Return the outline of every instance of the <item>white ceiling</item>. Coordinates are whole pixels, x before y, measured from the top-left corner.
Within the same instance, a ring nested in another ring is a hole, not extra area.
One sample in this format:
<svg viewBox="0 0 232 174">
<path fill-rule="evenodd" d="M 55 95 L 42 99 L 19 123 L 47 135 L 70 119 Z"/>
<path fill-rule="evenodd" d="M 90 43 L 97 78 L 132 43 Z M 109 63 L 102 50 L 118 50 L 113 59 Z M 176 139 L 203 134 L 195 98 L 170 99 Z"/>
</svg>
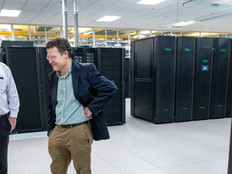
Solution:
<svg viewBox="0 0 232 174">
<path fill-rule="evenodd" d="M 140 0 L 78 0 L 79 18 L 79 26 L 86 27 L 101 27 L 112 28 L 143 29 L 164 30 L 181 31 L 194 31 L 217 32 L 232 32 L 232 0 L 166 0 L 166 1 L 156 5 L 141 5 L 136 3 Z M 62 0 L 0 0 L 0 9 L 7 9 L 22 10 L 21 14 L 17 18 L 7 17 L 0 17 L 0 23 L 26 24 L 41 25 L 55 25 L 62 26 Z M 194 20 L 214 17 L 226 12 L 231 12 L 227 16 L 217 17 L 214 19 L 208 20 L 191 25 L 179 28 L 168 28 L 174 23 L 185 21 Z M 67 0 L 68 12 L 68 26 L 74 26 L 73 7 L 73 0 Z M 110 15 L 121 16 L 121 18 L 111 23 L 97 22 L 97 20 L 106 15 Z M 218 5 L 212 5 L 216 3 Z"/>
</svg>

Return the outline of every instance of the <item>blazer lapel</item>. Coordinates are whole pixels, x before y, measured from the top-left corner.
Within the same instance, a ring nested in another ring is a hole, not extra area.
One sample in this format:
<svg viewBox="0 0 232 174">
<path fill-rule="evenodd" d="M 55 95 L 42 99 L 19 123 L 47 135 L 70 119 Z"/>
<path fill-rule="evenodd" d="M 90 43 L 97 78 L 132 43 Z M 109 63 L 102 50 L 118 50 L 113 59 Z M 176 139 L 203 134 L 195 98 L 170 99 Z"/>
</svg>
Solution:
<svg viewBox="0 0 232 174">
<path fill-rule="evenodd" d="M 53 93 L 52 97 L 52 101 L 56 103 L 53 103 L 54 108 L 53 109 L 55 112 L 55 107 L 57 103 L 57 96 L 58 82 L 58 78 L 56 74 L 55 72 L 54 81 L 52 92 L 53 90 L 52 95 Z"/>
<path fill-rule="evenodd" d="M 80 100 L 78 95 L 79 83 L 79 76 L 80 74 L 79 69 L 79 65 L 73 61 L 72 62 L 72 73 L 71 71 L 72 76 L 72 80 L 74 95 L 78 100 Z"/>
</svg>

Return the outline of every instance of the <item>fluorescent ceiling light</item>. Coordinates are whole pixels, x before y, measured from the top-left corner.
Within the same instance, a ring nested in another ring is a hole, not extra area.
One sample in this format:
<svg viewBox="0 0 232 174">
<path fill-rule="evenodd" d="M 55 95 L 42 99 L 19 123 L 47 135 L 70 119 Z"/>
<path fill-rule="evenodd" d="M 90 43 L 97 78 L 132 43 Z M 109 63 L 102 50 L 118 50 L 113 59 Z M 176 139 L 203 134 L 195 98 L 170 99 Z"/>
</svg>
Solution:
<svg viewBox="0 0 232 174">
<path fill-rule="evenodd" d="M 21 12 L 20 10 L 12 10 L 2 9 L 0 15 L 0 16 L 11 17 L 18 17 Z"/>
<path fill-rule="evenodd" d="M 171 26 L 175 27 L 181 27 L 194 24 L 197 22 L 193 20 L 189 21 L 176 23 Z"/>
<path fill-rule="evenodd" d="M 96 21 L 107 22 L 111 22 L 120 18 L 122 17 L 119 16 L 105 16 L 101 18 Z"/>
<path fill-rule="evenodd" d="M 152 5 L 158 4 L 165 1 L 166 0 L 142 0 L 138 2 L 137 3 L 137 4 L 141 4 Z"/>
</svg>

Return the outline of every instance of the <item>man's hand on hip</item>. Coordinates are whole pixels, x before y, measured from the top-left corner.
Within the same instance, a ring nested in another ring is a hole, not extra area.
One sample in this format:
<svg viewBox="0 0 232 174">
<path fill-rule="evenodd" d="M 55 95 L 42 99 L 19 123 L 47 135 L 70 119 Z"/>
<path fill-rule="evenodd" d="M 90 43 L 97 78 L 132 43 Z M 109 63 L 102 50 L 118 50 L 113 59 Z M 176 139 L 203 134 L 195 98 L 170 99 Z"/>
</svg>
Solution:
<svg viewBox="0 0 232 174">
<path fill-rule="evenodd" d="M 15 117 L 8 117 L 8 119 L 11 125 L 11 132 L 15 129 L 17 120 Z"/>
<path fill-rule="evenodd" d="M 88 107 L 85 107 L 84 112 L 87 117 L 91 117 L 92 116 L 92 112 L 90 111 Z"/>
</svg>

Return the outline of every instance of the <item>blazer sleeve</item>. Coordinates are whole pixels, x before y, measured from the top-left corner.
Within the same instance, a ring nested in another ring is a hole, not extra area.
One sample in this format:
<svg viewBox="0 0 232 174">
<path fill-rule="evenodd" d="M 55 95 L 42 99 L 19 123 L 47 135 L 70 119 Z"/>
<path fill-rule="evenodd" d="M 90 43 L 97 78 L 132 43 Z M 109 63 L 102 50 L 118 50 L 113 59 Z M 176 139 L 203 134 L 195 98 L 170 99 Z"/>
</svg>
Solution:
<svg viewBox="0 0 232 174">
<path fill-rule="evenodd" d="M 52 109 L 51 96 L 51 84 L 52 86 L 51 82 L 51 78 L 52 74 L 49 74 L 48 77 L 48 85 L 47 89 L 48 93 L 48 103 L 47 110 L 48 108 L 47 115 L 48 113 L 47 117 L 48 116 L 47 120 L 48 118 L 48 126 L 47 131 L 48 131 L 47 135 L 49 136 L 50 131 L 54 128 L 55 125 L 53 115 Z"/>
<path fill-rule="evenodd" d="M 91 85 L 91 86 L 96 92 L 97 93 L 93 100 L 89 103 L 88 107 L 94 116 L 96 116 L 101 112 L 104 107 L 116 93 L 118 89 L 117 88 L 115 84 L 113 83 L 108 79 L 102 75 L 97 71 L 95 66 L 94 64 L 90 64 L 88 72 L 88 79 Z"/>
</svg>

